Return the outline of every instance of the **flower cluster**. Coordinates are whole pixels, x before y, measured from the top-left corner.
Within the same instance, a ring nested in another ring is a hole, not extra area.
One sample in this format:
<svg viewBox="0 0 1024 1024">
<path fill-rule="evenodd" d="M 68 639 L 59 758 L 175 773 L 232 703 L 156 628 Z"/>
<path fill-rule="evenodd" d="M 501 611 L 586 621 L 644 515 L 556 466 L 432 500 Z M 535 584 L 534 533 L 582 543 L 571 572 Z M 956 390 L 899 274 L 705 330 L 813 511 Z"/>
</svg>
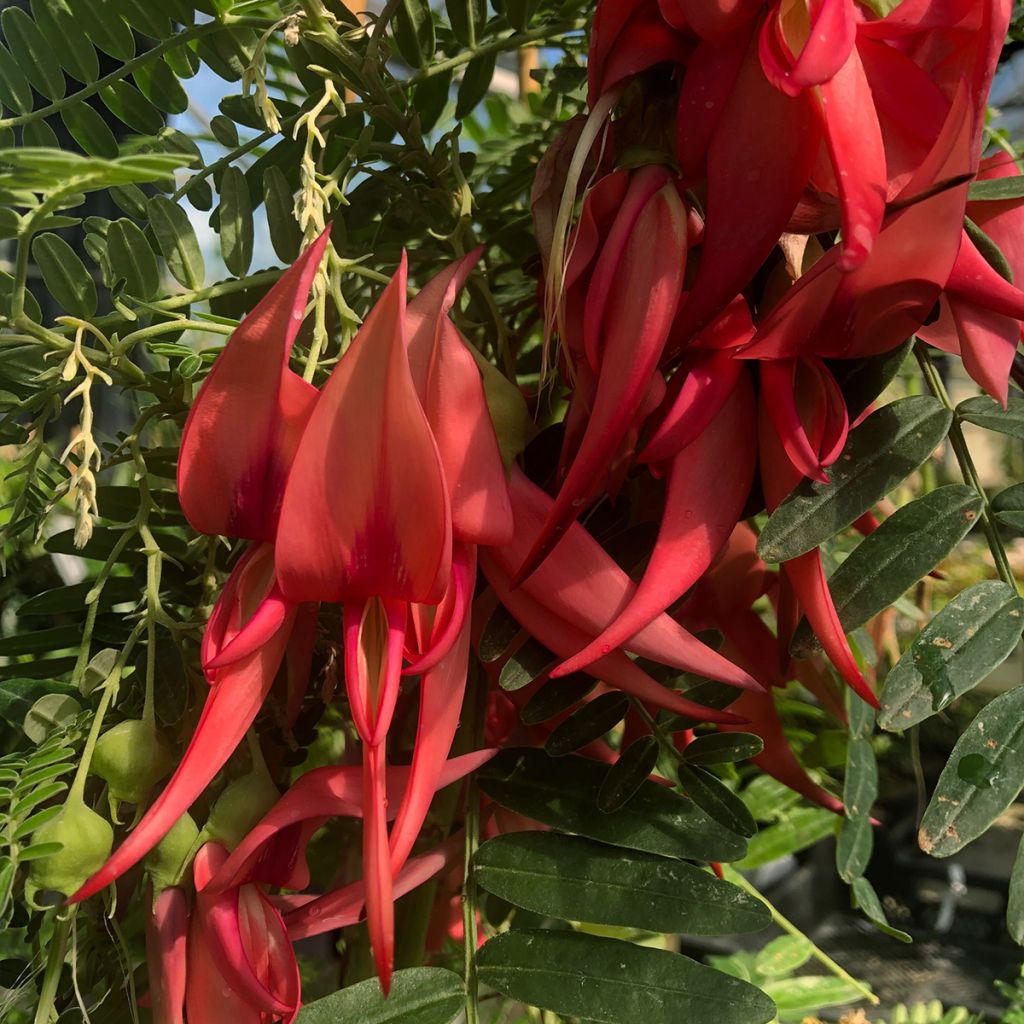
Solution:
<svg viewBox="0 0 1024 1024">
<path fill-rule="evenodd" d="M 854 0 L 600 0 L 589 52 L 589 113 L 569 123 L 539 165 L 531 203 L 544 269 L 540 290 L 550 356 L 567 402 L 557 463 L 547 475 L 504 462 L 476 357 L 450 315 L 480 252 L 451 264 L 408 301 L 405 258 L 321 390 L 294 374 L 288 362 L 329 236 L 321 234 L 236 330 L 195 400 L 182 437 L 178 483 L 184 514 L 198 532 L 248 541 L 207 623 L 201 656 L 209 690 L 197 729 L 173 776 L 119 848 L 72 898 L 86 899 L 161 848 L 246 735 L 278 679 L 293 722 L 307 689 L 322 605 L 340 605 L 345 688 L 361 762 L 311 770 L 237 835 L 191 837 L 193 897 L 179 872 L 154 889 L 149 932 L 151 1002 L 160 1023 L 214 1021 L 293 1020 L 302 1002 L 292 941 L 366 918 L 379 979 L 387 991 L 394 958 L 394 899 L 452 864 L 461 850 L 453 839 L 413 856 L 434 793 L 486 763 L 492 748 L 449 757 L 462 709 L 474 636 L 497 603 L 558 659 L 531 688 L 492 700 L 489 740 L 543 741 L 545 728 L 522 729 L 513 713 L 546 680 L 581 672 L 655 710 L 760 735 L 759 768 L 837 814 L 843 806 L 809 779 L 790 751 L 770 691 L 794 677 L 842 717 L 842 702 L 823 658 L 792 661 L 789 642 L 805 615 L 836 672 L 869 704 L 878 702 L 844 635 L 817 548 L 770 568 L 758 557 L 752 517 L 775 509 L 803 478 L 826 482 L 851 427 L 835 361 L 884 354 L 915 334 L 962 359 L 970 375 L 1002 403 L 1024 316 L 1024 297 L 975 244 L 985 233 L 1024 274 L 1020 215 L 1012 204 L 967 203 L 970 180 L 1018 173 L 1005 158 L 980 159 L 986 96 L 1009 18 L 1009 0 L 905 0 L 885 16 Z M 645 494 L 659 529 L 634 580 L 580 518 L 629 487 Z M 332 816 L 363 818 L 362 877 L 312 894 L 305 847 Z M 738 688 L 728 711 L 704 707 L 657 680 L 644 659 Z M 405 680 L 418 679 L 418 727 L 410 766 L 388 763 L 388 737 Z M 720 650 L 701 639 L 707 629 L 723 634 Z M 643 734 L 646 720 L 629 716 L 627 733 Z M 867 533 L 879 524 L 870 513 L 854 525 Z M 773 608 L 774 633 L 754 604 Z"/>
</svg>

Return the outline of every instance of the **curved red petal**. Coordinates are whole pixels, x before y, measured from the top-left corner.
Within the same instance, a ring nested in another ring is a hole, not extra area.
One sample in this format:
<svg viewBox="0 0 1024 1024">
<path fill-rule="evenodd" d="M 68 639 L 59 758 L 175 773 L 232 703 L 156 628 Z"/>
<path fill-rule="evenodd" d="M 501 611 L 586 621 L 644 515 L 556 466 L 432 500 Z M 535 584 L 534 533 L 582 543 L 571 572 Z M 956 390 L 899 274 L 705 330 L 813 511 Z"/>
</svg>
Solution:
<svg viewBox="0 0 1024 1024">
<path fill-rule="evenodd" d="M 274 540 L 286 477 L 297 441 L 316 401 L 316 390 L 288 369 L 288 356 L 300 328 L 310 288 L 330 236 L 327 230 L 299 258 L 240 324 L 215 362 L 190 411 L 183 433 L 178 468 L 178 490 L 183 510 L 192 526 L 200 532 L 259 540 Z"/>
</svg>

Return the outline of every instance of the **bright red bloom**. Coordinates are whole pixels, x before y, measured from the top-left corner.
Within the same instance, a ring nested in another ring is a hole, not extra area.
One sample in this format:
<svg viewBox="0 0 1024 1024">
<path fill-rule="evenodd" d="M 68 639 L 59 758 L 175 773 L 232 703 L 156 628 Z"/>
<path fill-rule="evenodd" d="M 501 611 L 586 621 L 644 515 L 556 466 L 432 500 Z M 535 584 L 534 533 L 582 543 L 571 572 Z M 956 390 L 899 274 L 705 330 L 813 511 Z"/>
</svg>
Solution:
<svg viewBox="0 0 1024 1024">
<path fill-rule="evenodd" d="M 148 909 L 146 920 L 146 956 L 150 982 L 149 997 L 154 1024 L 183 1024 L 183 1017 L 186 987 L 186 967 L 188 920 L 187 896 L 184 890 L 171 885 L 157 895 Z"/>
<path fill-rule="evenodd" d="M 82 900 L 114 881 L 153 848 L 212 780 L 251 726 L 290 648 L 289 667 L 292 677 L 308 673 L 316 611 L 284 599 L 275 577 L 273 544 L 288 467 L 317 393 L 288 368 L 288 357 L 302 320 L 309 290 L 329 237 L 325 232 L 298 260 L 235 330 L 191 408 L 183 435 L 178 482 L 180 499 L 191 524 L 202 532 L 225 533 L 255 542 L 233 569 L 204 633 L 202 655 L 211 689 L 193 737 L 170 781 L 133 831 L 102 868 L 71 899 Z M 302 624 L 292 638 L 295 622 Z"/>
</svg>

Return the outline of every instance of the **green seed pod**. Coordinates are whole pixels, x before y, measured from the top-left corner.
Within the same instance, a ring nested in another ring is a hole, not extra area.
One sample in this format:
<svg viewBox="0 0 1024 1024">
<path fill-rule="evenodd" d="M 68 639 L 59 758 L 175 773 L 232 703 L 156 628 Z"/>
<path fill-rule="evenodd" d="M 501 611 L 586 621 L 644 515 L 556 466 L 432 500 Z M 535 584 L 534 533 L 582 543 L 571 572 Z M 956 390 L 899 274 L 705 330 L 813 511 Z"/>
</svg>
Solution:
<svg viewBox="0 0 1024 1024">
<path fill-rule="evenodd" d="M 68 896 L 73 893 L 108 859 L 113 843 L 113 830 L 111 824 L 77 798 L 70 797 L 60 815 L 39 827 L 33 834 L 33 844 L 56 842 L 63 844 L 63 849 L 50 855 L 30 862 L 27 879 L 30 886 L 35 889 L 53 890 Z"/>
<path fill-rule="evenodd" d="M 143 864 L 152 881 L 154 898 L 165 888 L 180 884 L 183 875 L 198 845 L 199 830 L 190 815 L 185 813 L 173 826 L 160 842 L 145 857 Z"/>
<path fill-rule="evenodd" d="M 280 797 L 280 793 L 264 766 L 260 764 L 250 772 L 232 781 L 219 796 L 213 806 L 203 830 L 206 839 L 221 842 L 232 850 Z"/>
<path fill-rule="evenodd" d="M 128 720 L 115 725 L 98 739 L 90 766 L 90 773 L 107 781 L 112 799 L 136 805 L 143 803 L 154 785 L 168 774 L 174 765 L 173 753 L 153 725 L 141 720 Z"/>
</svg>

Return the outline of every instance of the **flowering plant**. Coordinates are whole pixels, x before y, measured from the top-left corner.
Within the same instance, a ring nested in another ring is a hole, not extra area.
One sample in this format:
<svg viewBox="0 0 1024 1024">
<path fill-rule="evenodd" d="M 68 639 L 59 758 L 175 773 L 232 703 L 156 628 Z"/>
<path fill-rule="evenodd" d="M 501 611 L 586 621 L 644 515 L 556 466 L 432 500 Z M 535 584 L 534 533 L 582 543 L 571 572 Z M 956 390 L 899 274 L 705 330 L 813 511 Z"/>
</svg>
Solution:
<svg viewBox="0 0 1024 1024">
<path fill-rule="evenodd" d="M 538 1019 L 767 1024 L 814 987 L 771 962 L 816 956 L 833 1004 L 879 1001 L 870 986 L 816 947 L 752 885 L 748 870 L 834 835 L 836 868 L 855 908 L 891 942 L 913 938 L 914 920 L 890 921 L 868 866 L 888 809 L 875 754 L 910 744 L 919 725 L 962 707 L 1017 647 L 1024 622 L 1010 539 L 1024 526 L 1024 484 L 995 490 L 979 473 L 964 425 L 1024 438 L 1023 291 L 1024 183 L 1010 139 L 990 122 L 987 100 L 1014 12 L 1007 0 L 447 0 L 441 12 L 425 0 L 166 3 L 34 0 L 0 14 L 0 230 L 11 260 L 0 281 L 0 439 L 6 447 L 0 690 L 0 910 L 13 977 L 0 990 L 5 1021 L 152 1019 L 157 1024 Z M 1024 788 L 1023 687 L 983 704 L 931 779 L 917 841 L 925 855 L 949 858 L 986 831 Z M 775 924 L 791 936 L 766 948 L 753 973 L 680 954 L 678 936 L 745 935 Z M 943 567 L 968 537 L 990 553 L 964 588 Z M 217 77 L 233 90 L 195 131 L 189 97 Z M 1024 869 L 1013 871 L 1008 933 L 1024 937 Z M 971 396 L 953 404 L 950 367 Z"/>
</svg>

